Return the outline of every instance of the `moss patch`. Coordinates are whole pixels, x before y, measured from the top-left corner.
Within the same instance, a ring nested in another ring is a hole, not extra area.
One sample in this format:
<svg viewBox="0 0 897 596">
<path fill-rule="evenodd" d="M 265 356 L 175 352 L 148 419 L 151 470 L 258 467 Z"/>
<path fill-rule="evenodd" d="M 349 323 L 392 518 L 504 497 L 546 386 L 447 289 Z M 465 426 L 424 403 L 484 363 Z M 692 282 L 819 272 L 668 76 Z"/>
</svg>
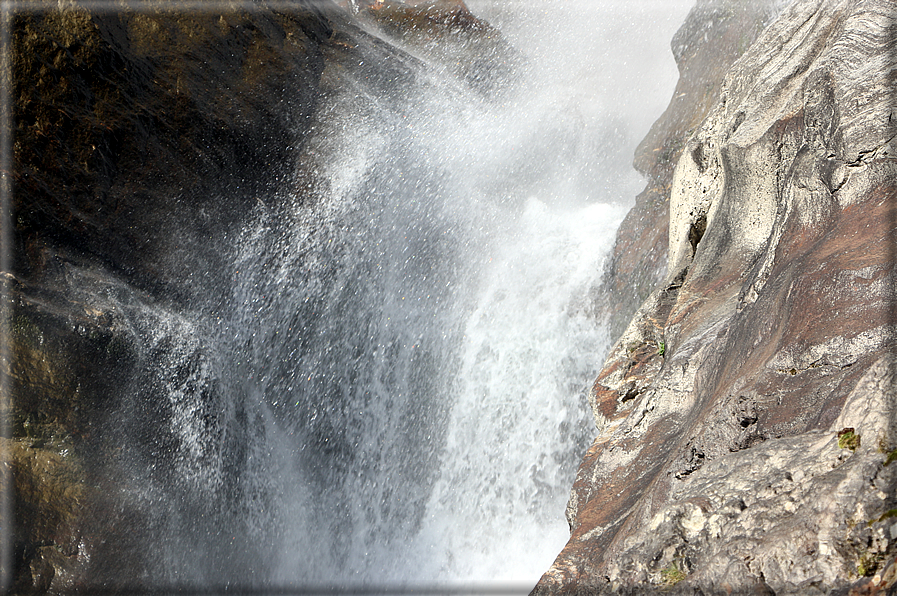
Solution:
<svg viewBox="0 0 897 596">
<path fill-rule="evenodd" d="M 864 577 L 872 576 L 879 568 L 884 560 L 884 554 L 880 553 L 868 553 L 868 552 L 862 555 L 857 565 L 857 576 Z"/>
<path fill-rule="evenodd" d="M 673 586 L 686 579 L 686 575 L 685 571 L 681 569 L 676 561 L 672 561 L 669 565 L 660 571 L 663 583 L 668 586 Z"/>
<path fill-rule="evenodd" d="M 845 428 L 838 433 L 838 444 L 839 448 L 854 451 L 860 447 L 861 441 L 860 435 L 855 432 L 855 429 L 851 428 Z"/>
<path fill-rule="evenodd" d="M 894 449 L 888 453 L 886 458 L 884 462 L 885 467 L 894 461 L 897 460 L 897 449 Z"/>
</svg>

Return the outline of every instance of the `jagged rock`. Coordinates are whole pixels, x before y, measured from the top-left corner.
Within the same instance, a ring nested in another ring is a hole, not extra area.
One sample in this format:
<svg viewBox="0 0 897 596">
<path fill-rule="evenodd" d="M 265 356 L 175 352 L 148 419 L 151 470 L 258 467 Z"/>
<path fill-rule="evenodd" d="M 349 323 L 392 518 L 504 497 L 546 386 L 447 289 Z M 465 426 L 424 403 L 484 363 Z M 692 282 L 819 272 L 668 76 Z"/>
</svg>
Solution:
<svg viewBox="0 0 897 596">
<path fill-rule="evenodd" d="M 897 479 L 890 454 L 897 445 L 897 400 L 895 396 L 895 229 L 897 225 L 897 169 L 893 97 L 897 96 L 895 5 L 887 2 L 797 0 L 783 11 L 727 73 L 718 99 L 701 125 L 687 139 L 677 163 L 670 192 L 668 275 L 640 308 L 608 358 L 590 397 L 600 433 L 582 461 L 567 509 L 572 537 L 533 593 L 747 593 L 803 594 L 870 593 L 894 586 L 895 537 L 890 528 L 897 497 Z M 859 441 L 843 441 L 847 428 Z"/>
</svg>

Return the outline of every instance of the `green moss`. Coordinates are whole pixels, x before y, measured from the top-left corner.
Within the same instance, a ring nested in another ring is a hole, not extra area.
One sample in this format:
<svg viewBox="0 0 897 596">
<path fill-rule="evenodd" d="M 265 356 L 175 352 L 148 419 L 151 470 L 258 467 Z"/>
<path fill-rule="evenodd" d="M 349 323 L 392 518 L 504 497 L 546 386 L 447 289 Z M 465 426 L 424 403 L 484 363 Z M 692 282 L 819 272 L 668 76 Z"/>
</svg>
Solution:
<svg viewBox="0 0 897 596">
<path fill-rule="evenodd" d="M 875 520 L 870 521 L 868 525 L 872 525 L 872 523 L 879 522 L 892 518 L 897 517 L 897 509 L 890 509 Z"/>
<path fill-rule="evenodd" d="M 894 449 L 888 453 L 887 457 L 884 462 L 885 467 L 894 461 L 897 460 L 897 449 Z"/>
<path fill-rule="evenodd" d="M 864 577 L 872 576 L 877 571 L 884 559 L 884 555 L 881 553 L 869 553 L 867 552 L 862 555 L 857 565 L 857 576 Z"/>
<path fill-rule="evenodd" d="M 849 449 L 853 451 L 860 447 L 861 442 L 861 438 L 859 434 L 857 434 L 853 428 L 846 428 L 838 433 L 838 446 L 842 449 Z"/>
<path fill-rule="evenodd" d="M 682 569 L 681 570 L 677 561 L 672 561 L 668 566 L 660 571 L 662 578 L 662 580 L 665 585 L 672 586 L 686 579 L 686 573 Z"/>
</svg>

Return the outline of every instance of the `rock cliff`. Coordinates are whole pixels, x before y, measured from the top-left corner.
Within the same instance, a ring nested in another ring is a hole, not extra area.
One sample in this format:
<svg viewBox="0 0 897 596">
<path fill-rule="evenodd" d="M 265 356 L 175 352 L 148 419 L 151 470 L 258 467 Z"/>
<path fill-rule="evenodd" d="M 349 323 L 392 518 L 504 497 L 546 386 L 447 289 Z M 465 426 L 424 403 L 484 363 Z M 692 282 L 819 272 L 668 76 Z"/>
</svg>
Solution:
<svg viewBox="0 0 897 596">
<path fill-rule="evenodd" d="M 290 175 L 321 92 L 325 48 L 332 47 L 333 25 L 315 6 L 299 2 L 293 11 L 229 11 L 184 15 L 162 2 L 113 11 L 91 11 L 77 4 L 30 3 L 11 15 L 13 139 L 12 217 L 14 248 L 10 270 L 4 272 L 3 317 L 8 324 L 2 373 L 13 400 L 3 400 L 4 448 L 12 478 L 11 511 L 14 531 L 8 535 L 11 567 L 2 570 L 14 593 L 40 593 L 125 585 L 139 588 L 157 566 L 143 541 L 163 528 L 151 527 L 143 499 L 173 471 L 162 463 L 178 439 L 158 421 L 167 414 L 161 355 L 177 343 L 175 330 L 161 317 L 144 317 L 152 304 L 173 315 L 188 308 L 219 308 L 228 301 L 227 288 L 214 281 L 231 267 L 225 241 L 251 215 L 276 178 Z M 188 379 L 202 366 L 203 347 L 196 345 L 176 367 Z M 143 395 L 145 405 L 132 412 L 135 424 L 122 426 L 113 420 L 131 407 L 122 398 L 130 393 Z M 199 384 L 194 394 L 209 401 L 204 416 L 214 416 L 219 389 Z M 126 436 L 124 443 L 148 449 L 143 460 L 111 445 Z M 186 508 L 201 506 L 202 499 L 183 494 L 167 496 Z M 153 471 L 136 482 L 121 471 L 127 466 Z M 297 98 L 296 102 L 271 102 L 286 92 Z"/>
<path fill-rule="evenodd" d="M 300 0 L 290 3 L 215 3 L 214 8 L 185 11 L 176 3 L 150 1 L 106 10 L 95 4 L 39 2 L 17 4 L 10 18 L 13 132 L 12 171 L 12 260 L 3 277 L 3 423 L 2 447 L 13 490 L 2 495 L 11 507 L 1 522 L 9 552 L 0 552 L 0 579 L 10 580 L 13 593 L 58 593 L 70 590 L 138 590 L 178 583 L 248 582 L 266 574 L 266 538 L 258 530 L 274 525 L 263 496 L 241 494 L 241 479 L 256 472 L 252 459 L 262 422 L 247 413 L 245 391 L 231 390 L 207 371 L 216 364 L 208 339 L 240 300 L 234 283 L 240 268 L 236 247 L 248 222 L 265 217 L 272 227 L 294 225 L 281 200 L 285 194 L 310 204 L 316 200 L 314 189 L 327 184 L 326 135 L 312 130 L 327 123 L 329 104 L 378 102 L 384 114 L 400 114 L 407 90 L 427 85 L 426 67 L 416 58 L 370 34 L 334 3 Z M 429 29 L 460 28 L 474 36 L 486 28 L 460 4 L 444 9 Z M 495 80 L 485 59 L 459 85 Z M 316 465 L 335 440 L 310 447 L 305 454 Z M 156 546 L 161 539 L 188 557 L 170 556 Z M 413 7 L 402 13 L 413 21 Z"/>
<path fill-rule="evenodd" d="M 892 590 L 897 582 L 897 466 L 897 402 L 895 398 L 895 229 L 897 225 L 896 99 L 897 95 L 897 7 L 891 2 L 794 0 L 750 44 L 751 28 L 743 26 L 731 2 L 700 2 L 674 41 L 674 49 L 689 39 L 742 39 L 747 50 L 729 66 L 722 51 L 715 64 L 728 67 L 720 82 L 711 68 L 704 83 L 714 98 L 696 97 L 688 66 L 706 51 L 699 46 L 676 52 L 683 78 L 671 107 L 643 144 L 636 163 L 654 182 L 624 224 L 606 287 L 619 286 L 635 297 L 646 285 L 655 285 L 615 344 L 589 396 L 599 433 L 583 459 L 567 507 L 571 538 L 533 594 L 697 594 L 874 594 Z M 697 118 L 683 111 L 680 97 L 688 99 Z M 626 271 L 637 273 L 634 283 L 623 278 Z"/>
</svg>

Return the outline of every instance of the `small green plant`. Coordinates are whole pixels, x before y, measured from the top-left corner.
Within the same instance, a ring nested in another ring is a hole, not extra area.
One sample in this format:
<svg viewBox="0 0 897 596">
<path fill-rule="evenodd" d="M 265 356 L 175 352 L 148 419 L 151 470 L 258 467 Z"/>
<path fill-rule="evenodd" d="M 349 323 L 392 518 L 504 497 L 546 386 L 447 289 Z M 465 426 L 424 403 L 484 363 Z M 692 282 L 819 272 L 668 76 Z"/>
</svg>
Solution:
<svg viewBox="0 0 897 596">
<path fill-rule="evenodd" d="M 665 352 L 665 343 L 663 340 L 659 340 L 657 343 L 658 354 L 662 357 L 664 356 Z"/>
<path fill-rule="evenodd" d="M 842 449 L 849 449 L 853 451 L 860 447 L 860 435 L 857 435 L 854 428 L 843 428 L 838 434 L 838 447 Z"/>
<path fill-rule="evenodd" d="M 682 581 L 686 578 L 686 574 L 683 570 L 679 568 L 678 562 L 674 560 L 665 568 L 660 571 L 664 585 L 672 586 Z"/>
<path fill-rule="evenodd" d="M 884 555 L 881 553 L 868 553 L 868 552 L 862 555 L 857 565 L 857 575 L 861 577 L 865 577 L 872 576 L 877 571 L 884 559 Z"/>
<path fill-rule="evenodd" d="M 887 457 L 884 463 L 885 467 L 886 466 L 895 461 L 897 461 L 897 449 L 894 449 L 888 453 Z"/>
</svg>

